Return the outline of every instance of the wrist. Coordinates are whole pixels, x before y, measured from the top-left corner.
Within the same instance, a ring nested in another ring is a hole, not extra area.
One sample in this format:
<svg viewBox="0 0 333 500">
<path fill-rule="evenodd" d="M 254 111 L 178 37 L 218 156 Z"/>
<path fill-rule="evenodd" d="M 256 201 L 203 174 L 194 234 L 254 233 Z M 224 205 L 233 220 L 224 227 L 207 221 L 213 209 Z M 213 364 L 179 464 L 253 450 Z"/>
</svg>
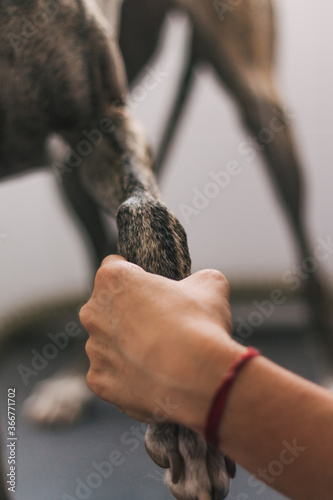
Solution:
<svg viewBox="0 0 333 500">
<path fill-rule="evenodd" d="M 179 416 L 180 423 L 192 429 L 196 432 L 204 437 L 207 418 L 214 397 L 229 369 L 242 354 L 246 353 L 247 349 L 230 338 L 230 337 L 225 331 L 223 334 L 207 339 L 198 352 L 199 354 L 195 369 L 195 372 L 190 384 L 186 383 L 185 385 L 189 390 L 179 408 Z M 192 375 L 188 374 L 188 378 Z"/>
</svg>

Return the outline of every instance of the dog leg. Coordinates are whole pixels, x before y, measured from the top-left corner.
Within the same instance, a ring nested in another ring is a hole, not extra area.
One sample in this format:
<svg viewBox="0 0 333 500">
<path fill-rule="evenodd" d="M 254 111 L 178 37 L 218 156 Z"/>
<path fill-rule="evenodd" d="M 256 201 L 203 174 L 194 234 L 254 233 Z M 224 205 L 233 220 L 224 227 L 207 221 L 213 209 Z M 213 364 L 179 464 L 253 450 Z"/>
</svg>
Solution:
<svg viewBox="0 0 333 500">
<path fill-rule="evenodd" d="M 311 248 L 306 233 L 302 216 L 303 211 L 304 191 L 299 158 L 294 145 L 290 124 L 292 116 L 286 112 L 276 89 L 273 68 L 275 37 L 274 13 L 271 0 L 250 0 L 242 3 L 226 12 L 218 9 L 218 1 L 214 4 L 208 0 L 197 0 L 193 2 L 179 0 L 179 3 L 188 8 L 200 39 L 200 44 L 220 79 L 227 87 L 238 103 L 244 123 L 253 134 L 256 146 L 250 143 L 242 145 L 240 153 L 248 156 L 249 161 L 255 157 L 256 151 L 260 150 L 265 158 L 268 170 L 296 238 L 301 260 L 311 257 Z M 312 307 L 313 313 L 318 331 L 333 356 L 333 340 L 326 303 L 326 299 L 318 272 L 312 272 L 304 284 L 306 295 Z"/>
<path fill-rule="evenodd" d="M 190 95 L 194 80 L 195 57 L 193 43 L 193 35 L 192 33 L 187 55 L 186 56 L 186 64 L 182 74 L 178 88 L 178 92 L 175 99 L 170 116 L 169 116 L 166 127 L 162 135 L 162 139 L 159 146 L 156 162 L 156 172 L 159 178 L 160 177 L 172 142 L 180 119 Z"/>
<path fill-rule="evenodd" d="M 121 13 L 121 18 L 119 40 L 119 44 L 124 61 L 129 85 L 131 85 L 135 79 L 143 69 L 153 55 L 156 49 L 162 26 L 165 20 L 166 15 L 172 5 L 172 0 L 160 0 L 152 2 L 151 0 L 124 0 Z"/>
<path fill-rule="evenodd" d="M 171 0 L 158 0 L 153 3 L 148 0 L 124 0 L 123 4 L 120 29 L 119 44 L 123 57 L 129 84 L 130 86 L 147 63 L 154 57 L 158 43 L 158 39 L 161 33 L 161 28 L 167 14 L 175 5 Z M 181 76 L 181 80 L 178 88 L 178 92 L 158 149 L 158 155 L 156 159 L 156 173 L 159 178 L 179 121 L 190 93 L 193 81 L 193 71 L 195 63 L 194 58 L 193 38 L 192 35 L 189 44 L 188 53 L 186 61 L 186 66 Z"/>
<path fill-rule="evenodd" d="M 45 28 L 37 30 L 33 43 L 26 44 L 17 55 L 16 75 L 17 93 L 12 96 L 13 100 L 24 95 L 27 108 L 36 112 L 36 116 L 41 117 L 36 126 L 42 129 L 40 133 L 54 133 L 62 136 L 75 152 L 81 150 L 76 167 L 81 180 L 87 191 L 103 209 L 117 216 L 119 235 L 119 252 L 129 260 L 141 266 L 148 271 L 164 275 L 174 279 L 181 279 L 190 274 L 190 261 L 185 232 L 175 217 L 161 201 L 153 173 L 153 162 L 149 147 L 142 134 L 129 115 L 126 106 L 126 84 L 121 62 L 115 42 L 109 36 L 102 16 L 92 2 L 58 1 L 59 8 Z M 153 426 L 147 440 L 147 448 L 151 450 L 154 445 L 157 459 L 165 462 L 165 457 L 172 456 L 170 464 L 173 470 L 170 482 L 178 483 L 177 489 L 172 491 L 180 498 L 191 500 L 203 493 L 207 496 L 228 490 L 229 477 L 217 478 L 211 473 L 211 469 L 225 471 L 226 463 L 222 453 L 208 450 L 206 444 L 193 433 L 174 426 Z M 21 122 L 21 109 L 14 109 L 13 123 Z M 32 2 L 27 6 L 29 17 L 37 3 Z M 29 121 L 25 120 L 23 133 L 29 129 Z M 16 6 L 16 16 L 20 20 L 19 6 Z M 6 31 L 0 35 L 6 41 Z M 33 77 L 38 73 L 38 85 Z M 87 142 L 87 134 L 92 140 Z"/>
<path fill-rule="evenodd" d="M 94 260 L 96 271 L 104 258 L 109 255 L 117 252 L 117 236 L 111 233 L 111 229 L 107 229 L 99 207 L 95 200 L 88 194 L 81 181 L 79 173 L 76 169 L 69 173 L 65 173 L 62 178 L 61 187 L 64 193 L 66 203 L 69 203 L 71 207 L 86 231 L 94 252 Z"/>
<path fill-rule="evenodd" d="M 178 280 L 190 274 L 190 262 L 185 233 L 179 222 L 161 201 L 152 172 L 152 158 L 145 139 L 130 117 L 124 106 L 114 106 L 108 109 L 107 115 L 114 125 L 112 137 L 107 137 L 81 167 L 81 173 L 86 186 L 95 197 L 102 202 L 105 208 L 116 214 L 119 233 L 119 253 L 128 260 L 139 265 L 148 271 Z M 166 475 L 166 483 L 178 500 L 194 500 L 204 494 L 208 498 L 225 498 L 229 488 L 229 479 L 232 468 L 223 454 L 207 446 L 206 442 L 191 431 L 176 425 L 150 425 L 146 436 L 146 447 L 149 454 L 158 465 L 169 469 Z"/>
<path fill-rule="evenodd" d="M 131 118 L 119 94 L 97 120 L 108 120 L 111 125 L 110 131 L 84 160 L 79 170 L 83 182 L 89 192 L 106 210 L 116 215 L 119 234 L 119 253 L 130 261 L 139 265 L 147 271 L 163 275 L 176 280 L 186 277 L 190 272 L 190 260 L 185 232 L 179 222 L 161 201 L 153 173 L 153 162 L 151 153 L 144 135 Z M 209 448 L 203 440 L 190 431 L 176 426 L 162 426 L 154 425 L 149 427 L 146 443 L 151 455 L 160 465 L 169 466 L 173 470 L 167 474 L 166 480 L 174 495 L 180 499 L 193 500 L 203 492 L 207 495 L 217 494 L 225 495 L 229 487 L 229 476 L 226 472 L 226 462 L 223 454 Z M 73 149 L 80 138 L 71 136 L 67 138 Z M 90 129 L 96 127 L 95 122 L 87 125 Z M 169 456 L 174 457 L 169 461 Z"/>
<path fill-rule="evenodd" d="M 108 102 L 100 116 L 95 116 L 95 121 L 87 126 L 94 127 L 103 120 L 108 119 L 111 124 L 110 133 L 104 134 L 103 139 L 84 160 L 79 170 L 84 184 L 90 193 L 103 208 L 116 215 L 119 233 L 119 253 L 129 260 L 141 266 L 147 271 L 163 275 L 173 279 L 181 279 L 190 274 L 190 260 L 185 233 L 179 222 L 161 201 L 153 173 L 153 162 L 151 152 L 141 131 L 135 124 L 129 115 L 123 100 L 124 80 L 117 65 L 118 76 L 110 86 L 106 80 L 105 93 L 112 88 Z M 220 452 L 207 446 L 206 442 L 191 431 L 175 425 L 150 425 L 147 433 L 146 444 L 150 454 L 158 464 L 170 468 L 166 476 L 166 482 L 178 500 L 193 500 L 202 496 L 214 499 L 225 497 L 229 488 L 229 478 L 234 475 L 234 464 Z M 66 138 L 74 150 L 80 136 L 71 136 Z M 113 61 L 116 57 L 103 57 L 99 54 L 94 54 L 94 60 Z M 103 67 L 104 73 L 113 74 L 107 68 Z"/>
</svg>

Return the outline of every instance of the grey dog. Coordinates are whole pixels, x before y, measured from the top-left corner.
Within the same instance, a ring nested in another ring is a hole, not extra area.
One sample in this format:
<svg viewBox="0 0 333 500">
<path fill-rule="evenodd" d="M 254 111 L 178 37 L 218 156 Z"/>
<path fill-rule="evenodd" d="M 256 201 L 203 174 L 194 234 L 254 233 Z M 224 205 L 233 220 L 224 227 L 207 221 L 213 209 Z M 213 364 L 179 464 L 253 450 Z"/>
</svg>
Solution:
<svg viewBox="0 0 333 500">
<path fill-rule="evenodd" d="M 65 179 L 64 188 L 73 198 L 72 203 L 77 210 L 84 208 L 83 220 L 89 216 L 89 206 L 93 212 L 97 205 L 116 217 L 119 232 L 118 249 L 121 255 L 149 271 L 177 280 L 189 276 L 191 264 L 185 232 L 178 221 L 161 200 L 153 172 L 153 157 L 145 135 L 129 114 L 126 103 L 127 91 L 125 73 L 117 45 L 100 11 L 92 0 L 1 0 L 0 6 L 0 178 L 4 179 L 44 165 L 49 162 L 48 141 L 53 134 L 60 136 L 70 148 L 65 161 L 55 168 Z M 226 498 L 229 487 L 229 477 L 234 475 L 234 464 L 220 452 L 208 446 L 205 441 L 188 430 L 175 425 L 151 425 L 148 429 L 146 441 L 147 450 L 156 462 L 167 469 L 166 481 L 175 497 L 185 500 Z"/>
</svg>

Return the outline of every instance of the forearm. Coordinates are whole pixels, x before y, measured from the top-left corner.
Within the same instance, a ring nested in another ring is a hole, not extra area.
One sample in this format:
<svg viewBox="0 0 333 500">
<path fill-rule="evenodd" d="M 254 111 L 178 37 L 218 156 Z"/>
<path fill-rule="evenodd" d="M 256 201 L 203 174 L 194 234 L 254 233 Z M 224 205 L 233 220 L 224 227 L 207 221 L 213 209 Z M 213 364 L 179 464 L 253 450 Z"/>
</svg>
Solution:
<svg viewBox="0 0 333 500">
<path fill-rule="evenodd" d="M 333 434 L 333 397 L 330 393 L 260 357 L 252 360 L 239 375 L 227 402 L 226 410 L 219 429 L 220 447 L 243 467 L 278 491 L 293 499 L 302 500 L 313 500 L 317 498 L 328 500 L 332 498 L 333 490 L 333 475 L 331 469 L 333 458 L 332 438 Z"/>
</svg>

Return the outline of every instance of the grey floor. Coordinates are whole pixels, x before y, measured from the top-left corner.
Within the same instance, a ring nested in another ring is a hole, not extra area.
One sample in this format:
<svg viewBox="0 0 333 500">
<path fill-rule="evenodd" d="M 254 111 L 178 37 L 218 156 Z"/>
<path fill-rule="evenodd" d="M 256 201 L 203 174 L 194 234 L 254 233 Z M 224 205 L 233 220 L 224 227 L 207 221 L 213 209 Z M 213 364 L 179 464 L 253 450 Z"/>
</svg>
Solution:
<svg viewBox="0 0 333 500">
<path fill-rule="evenodd" d="M 137 431 L 138 424 L 125 416 L 109 405 L 96 398 L 89 414 L 80 422 L 71 428 L 59 429 L 42 429 L 34 428 L 20 416 L 17 423 L 18 441 L 18 475 L 17 500 L 76 500 L 83 499 L 104 500 L 121 499 L 144 500 L 165 500 L 174 498 L 163 485 L 162 476 L 163 472 L 147 457 L 142 439 L 132 436 Z M 250 342 L 261 349 L 262 353 L 278 363 L 310 379 L 315 379 L 314 366 L 309 339 L 303 329 L 292 323 L 275 321 L 265 324 L 252 335 Z M 39 349 L 45 345 L 45 339 L 38 334 L 47 331 L 54 332 L 70 319 L 63 317 L 49 324 L 40 324 L 30 336 L 25 335 L 17 342 L 7 345 L 2 354 L 0 374 L 1 386 L 1 402 L 6 400 L 8 387 L 16 386 L 17 392 L 18 414 L 22 403 L 31 390 L 33 385 L 25 387 L 16 368 L 21 364 L 29 365 L 32 356 L 31 349 Z M 278 500 L 284 498 L 267 487 L 263 487 L 250 481 L 248 474 L 239 468 L 236 478 L 232 484 L 228 500 Z M 109 477 L 97 482 L 97 487 L 89 491 L 82 489 L 79 494 L 74 490 L 81 480 L 84 484 L 95 470 L 95 465 L 107 460 L 112 451 L 117 451 L 116 458 L 121 455 L 121 465 L 116 466 Z M 40 374 L 44 378 L 57 369 L 65 364 L 72 354 L 70 349 L 66 349 Z M 246 316 L 246 305 L 234 305 L 234 314 L 238 314 L 242 311 Z"/>
</svg>

